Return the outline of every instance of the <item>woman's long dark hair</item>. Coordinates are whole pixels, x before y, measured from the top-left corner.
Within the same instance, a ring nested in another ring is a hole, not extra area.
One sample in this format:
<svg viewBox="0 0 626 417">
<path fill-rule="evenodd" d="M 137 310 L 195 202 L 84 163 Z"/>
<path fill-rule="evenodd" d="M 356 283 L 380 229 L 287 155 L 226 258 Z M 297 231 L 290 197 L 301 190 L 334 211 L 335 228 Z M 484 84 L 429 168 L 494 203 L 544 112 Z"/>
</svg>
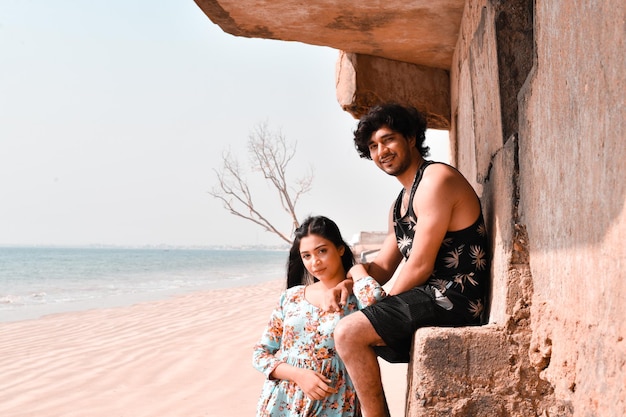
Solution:
<svg viewBox="0 0 626 417">
<path fill-rule="evenodd" d="M 287 265 L 287 289 L 297 285 L 309 284 L 317 280 L 309 274 L 305 267 L 300 254 L 300 243 L 302 238 L 314 234 L 330 241 L 339 249 L 345 247 L 344 253 L 341 258 L 345 273 L 354 265 L 355 261 L 354 256 L 349 246 L 342 237 L 339 229 L 335 222 L 324 216 L 310 216 L 294 231 L 294 238 L 292 246 L 290 250 Z"/>
</svg>

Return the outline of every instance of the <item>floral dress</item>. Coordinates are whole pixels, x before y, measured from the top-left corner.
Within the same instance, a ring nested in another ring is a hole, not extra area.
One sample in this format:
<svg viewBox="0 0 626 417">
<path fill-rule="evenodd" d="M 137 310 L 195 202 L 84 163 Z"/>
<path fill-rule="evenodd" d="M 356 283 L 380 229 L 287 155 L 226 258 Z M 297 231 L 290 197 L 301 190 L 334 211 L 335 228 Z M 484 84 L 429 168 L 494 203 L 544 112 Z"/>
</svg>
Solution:
<svg viewBox="0 0 626 417">
<path fill-rule="evenodd" d="M 257 407 L 257 416 L 285 417 L 292 416 L 347 417 L 360 416 L 361 412 L 354 387 L 341 360 L 336 353 L 333 335 L 335 327 L 341 318 L 377 301 L 387 296 L 381 286 L 370 276 L 355 281 L 353 293 L 341 312 L 327 312 L 308 302 L 304 297 L 305 285 L 292 287 L 282 293 L 278 304 L 271 314 L 270 320 L 259 342 L 254 346 L 253 366 L 267 376 Z M 297 367 L 310 369 L 321 373 L 333 381 L 329 384 L 339 391 L 321 400 L 310 400 L 293 381 L 270 379 L 269 375 L 281 363 L 287 363 Z"/>
</svg>

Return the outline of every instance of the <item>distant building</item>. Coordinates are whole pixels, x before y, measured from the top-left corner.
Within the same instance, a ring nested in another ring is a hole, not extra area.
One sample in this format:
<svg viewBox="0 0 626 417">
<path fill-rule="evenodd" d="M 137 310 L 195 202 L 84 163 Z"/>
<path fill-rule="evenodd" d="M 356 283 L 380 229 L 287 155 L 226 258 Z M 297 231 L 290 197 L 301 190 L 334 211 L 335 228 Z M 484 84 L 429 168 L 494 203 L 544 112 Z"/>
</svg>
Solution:
<svg viewBox="0 0 626 417">
<path fill-rule="evenodd" d="M 370 231 L 368 232 L 361 232 L 355 235 L 354 236 L 349 243 L 355 256 L 362 262 L 368 261 L 369 255 L 372 255 L 379 251 L 384 241 L 387 236 L 387 232 L 377 231 Z"/>
</svg>

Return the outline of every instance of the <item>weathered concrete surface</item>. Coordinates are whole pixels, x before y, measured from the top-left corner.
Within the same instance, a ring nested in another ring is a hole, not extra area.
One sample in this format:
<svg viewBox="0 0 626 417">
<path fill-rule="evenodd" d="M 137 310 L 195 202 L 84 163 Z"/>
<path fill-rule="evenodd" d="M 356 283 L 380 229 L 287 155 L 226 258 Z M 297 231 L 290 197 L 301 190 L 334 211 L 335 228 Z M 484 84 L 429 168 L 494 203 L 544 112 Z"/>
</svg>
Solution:
<svg viewBox="0 0 626 417">
<path fill-rule="evenodd" d="M 336 84 L 337 98 L 342 108 L 358 119 L 374 105 L 390 101 L 413 106 L 425 113 L 429 128 L 449 130 L 450 126 L 450 84 L 449 73 L 445 70 L 390 60 L 373 56 L 340 52 L 336 70 Z"/>
<path fill-rule="evenodd" d="M 506 400 L 520 405 L 524 386 L 540 386 L 541 398 L 535 397 L 530 415 L 512 409 L 504 415 L 595 416 L 626 416 L 626 369 L 625 324 L 621 318 L 626 317 L 625 249 L 618 237 L 626 232 L 624 168 L 620 162 L 626 155 L 623 143 L 626 116 L 623 92 L 626 88 L 624 49 L 625 3 L 616 1 L 592 2 L 575 1 L 565 4 L 516 0 L 506 2 L 476 1 L 468 2 L 451 72 L 452 107 L 457 166 L 478 184 L 494 235 L 494 277 L 490 320 L 499 323 L 521 311 L 529 311 L 528 321 L 510 321 L 510 347 L 519 346 L 519 360 L 510 376 L 519 385 Z M 476 73 L 490 59 L 494 41 L 498 57 L 497 97 L 485 86 L 492 81 Z M 485 121 L 494 121 L 494 108 L 486 100 L 500 100 L 501 114 L 490 136 L 479 133 L 488 131 Z M 508 173 L 513 181 L 512 196 L 504 189 L 500 171 Z M 513 150 L 512 164 L 502 164 L 496 157 L 508 148 Z M 514 276 L 527 269 L 531 286 L 519 285 Z M 481 148 L 493 156 L 490 169 L 480 154 Z M 438 415 L 431 410 L 410 415 Z M 523 10 L 531 10 L 534 3 L 538 8 L 525 17 Z M 510 209 L 500 200 L 511 198 Z M 451 399 L 450 405 L 461 404 L 460 399 Z M 443 372 L 439 383 L 448 384 Z M 516 26 L 526 19 L 530 26 Z M 526 243 L 528 252 L 517 250 Z M 504 25 L 513 18 L 515 25 Z"/>
<path fill-rule="evenodd" d="M 409 366 L 410 389 L 407 396 L 407 416 L 435 416 L 458 417 L 481 416 L 498 417 L 539 415 L 536 409 L 541 408 L 551 416 L 563 415 L 561 409 L 543 404 L 551 393 L 551 386 L 535 377 L 533 384 L 519 384 L 520 373 L 535 371 L 528 364 L 528 357 L 523 355 L 528 347 L 528 332 L 523 339 L 513 323 L 510 329 L 491 326 L 456 328 L 423 328 L 416 332 L 412 361 Z"/>
<path fill-rule="evenodd" d="M 494 11 L 491 7 L 482 8 L 481 19 L 476 31 L 469 44 L 469 54 L 467 62 L 470 77 L 472 105 L 469 110 L 475 115 L 473 128 L 476 172 L 476 181 L 480 184 L 486 183 L 488 177 L 492 156 L 501 148 L 504 141 L 501 122 L 502 118 L 499 92 L 499 84 L 496 43 L 496 36 L 494 24 Z"/>
<path fill-rule="evenodd" d="M 435 415 L 457 416 L 462 415 L 485 416 L 505 416 L 505 402 L 500 399 L 499 381 L 509 379 L 507 362 L 508 358 L 508 346 L 502 329 L 484 326 L 473 328 L 425 328 L 417 330 L 413 350 L 413 359 L 409 366 L 408 376 L 411 389 L 407 397 L 407 407 L 418 415 L 423 414 L 422 408 Z M 453 377 L 446 377 L 446 384 L 439 383 L 441 372 L 453 373 Z M 450 401 L 453 397 L 457 401 Z"/>
<path fill-rule="evenodd" d="M 535 29 L 537 63 L 520 99 L 520 210 L 530 238 L 530 261 L 535 289 L 532 304 L 533 339 L 530 353 L 543 378 L 554 386 L 556 397 L 571 404 L 575 416 L 626 416 L 626 253 L 624 237 L 626 233 L 626 147 L 624 143 L 626 135 L 626 3 L 622 0 L 588 1 L 577 0 L 568 2 L 536 2 Z"/>
<path fill-rule="evenodd" d="M 512 314 L 516 304 L 521 299 L 523 292 L 517 279 L 518 275 L 510 272 L 512 268 L 524 267 L 528 264 L 527 255 L 527 240 L 517 236 L 525 233 L 523 226 L 516 224 L 515 217 L 516 210 L 515 199 L 517 184 L 515 178 L 509 174 L 515 170 L 517 145 L 517 138 L 512 138 L 493 156 L 493 163 L 489 178 L 489 187 L 481 187 L 482 191 L 481 201 L 488 229 L 493 234 L 492 247 L 492 273 L 490 291 L 487 305 L 488 317 L 488 323 L 504 327 Z"/>
<path fill-rule="evenodd" d="M 393 60 L 445 69 L 450 69 L 465 0 L 421 0 L 403 1 L 391 0 L 383 2 L 370 0 L 358 1 L 319 0 L 307 2 L 288 0 L 194 0 L 210 19 L 228 33 L 238 36 L 298 41 L 314 45 L 328 46 L 344 51 L 382 57 Z"/>
</svg>

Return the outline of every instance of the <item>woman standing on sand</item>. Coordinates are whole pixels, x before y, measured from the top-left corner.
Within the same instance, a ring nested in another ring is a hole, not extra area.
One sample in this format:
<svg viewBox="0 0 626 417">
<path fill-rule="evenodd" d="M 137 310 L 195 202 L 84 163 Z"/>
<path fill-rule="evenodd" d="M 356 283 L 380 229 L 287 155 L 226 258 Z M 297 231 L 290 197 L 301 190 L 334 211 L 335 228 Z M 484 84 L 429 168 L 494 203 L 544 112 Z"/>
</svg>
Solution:
<svg viewBox="0 0 626 417">
<path fill-rule="evenodd" d="M 342 362 L 335 351 L 333 332 L 340 318 L 381 299 L 385 296 L 384 290 L 373 278 L 369 277 L 361 265 L 354 266 L 354 257 L 349 247 L 344 241 L 336 224 L 325 216 L 308 217 L 295 232 L 295 238 L 290 251 L 287 267 L 287 289 L 283 293 L 260 340 L 254 347 L 253 366 L 267 376 L 257 407 L 257 417 L 289 417 L 293 416 L 346 417 L 361 416 L 360 408 L 353 385 Z M 325 312 L 322 305 L 326 291 L 347 278 L 346 274 L 352 267 L 351 276 L 365 276 L 354 283 L 354 291 L 341 312 Z"/>
</svg>

